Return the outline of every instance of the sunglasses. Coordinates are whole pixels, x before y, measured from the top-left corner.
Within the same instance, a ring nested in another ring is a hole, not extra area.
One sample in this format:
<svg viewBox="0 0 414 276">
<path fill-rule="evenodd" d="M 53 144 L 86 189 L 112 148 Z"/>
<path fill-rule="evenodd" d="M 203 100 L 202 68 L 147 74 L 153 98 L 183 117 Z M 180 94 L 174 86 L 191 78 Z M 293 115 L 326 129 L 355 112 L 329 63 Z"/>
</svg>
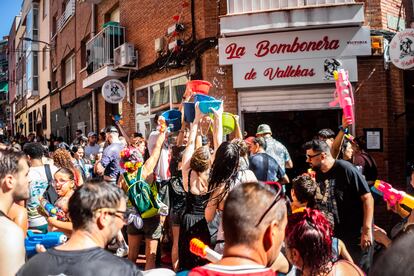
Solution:
<svg viewBox="0 0 414 276">
<path fill-rule="evenodd" d="M 276 188 L 276 193 L 275 198 L 268 208 L 265 211 L 260 218 L 255 227 L 258 227 L 269 212 L 276 204 L 280 200 L 285 198 L 285 196 L 283 188 L 281 184 L 277 182 L 266 182 L 265 181 L 266 185 L 271 185 Z"/>
<path fill-rule="evenodd" d="M 123 221 L 125 223 L 127 223 L 129 218 L 129 213 L 126 211 L 117 210 L 108 208 L 100 208 L 102 209 L 97 209 L 96 212 L 107 212 L 109 215 L 117 217 Z"/>
<path fill-rule="evenodd" d="M 322 154 L 322 152 L 312 155 L 310 155 L 306 154 L 306 158 L 311 160 L 313 158 L 318 156 Z"/>
</svg>

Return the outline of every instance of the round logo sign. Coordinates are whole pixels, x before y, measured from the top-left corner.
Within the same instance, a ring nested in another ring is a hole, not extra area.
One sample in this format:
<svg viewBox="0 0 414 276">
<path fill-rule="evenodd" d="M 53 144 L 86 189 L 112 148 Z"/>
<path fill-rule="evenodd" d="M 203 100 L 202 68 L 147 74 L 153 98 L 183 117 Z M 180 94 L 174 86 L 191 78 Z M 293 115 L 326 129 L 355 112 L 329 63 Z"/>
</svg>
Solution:
<svg viewBox="0 0 414 276">
<path fill-rule="evenodd" d="M 120 103 L 124 98 L 126 93 L 126 89 L 124 84 L 120 81 L 116 79 L 112 79 L 114 80 L 109 80 L 104 83 L 102 87 L 102 96 L 104 97 L 105 101 L 114 104 Z"/>
<path fill-rule="evenodd" d="M 390 44 L 390 57 L 393 64 L 397 67 L 401 69 L 410 69 L 414 67 L 414 29 L 407 29 L 403 31 L 396 34 L 392 40 Z"/>
</svg>

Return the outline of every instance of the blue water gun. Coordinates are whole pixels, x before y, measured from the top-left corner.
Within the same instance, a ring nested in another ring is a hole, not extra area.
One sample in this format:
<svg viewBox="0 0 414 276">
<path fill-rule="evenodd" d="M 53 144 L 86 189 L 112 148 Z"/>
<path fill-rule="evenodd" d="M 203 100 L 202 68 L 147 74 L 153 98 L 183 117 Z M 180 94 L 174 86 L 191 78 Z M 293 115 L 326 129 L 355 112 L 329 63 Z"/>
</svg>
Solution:
<svg viewBox="0 0 414 276">
<path fill-rule="evenodd" d="M 35 233 L 29 230 L 27 233 L 27 237 L 25 239 L 25 244 L 26 254 L 28 258 L 29 258 L 36 254 L 37 253 L 36 249 L 36 245 L 38 244 L 43 245 L 46 249 L 51 248 L 64 243 L 67 241 L 67 236 L 61 232 L 50 232 L 45 234 Z"/>
</svg>

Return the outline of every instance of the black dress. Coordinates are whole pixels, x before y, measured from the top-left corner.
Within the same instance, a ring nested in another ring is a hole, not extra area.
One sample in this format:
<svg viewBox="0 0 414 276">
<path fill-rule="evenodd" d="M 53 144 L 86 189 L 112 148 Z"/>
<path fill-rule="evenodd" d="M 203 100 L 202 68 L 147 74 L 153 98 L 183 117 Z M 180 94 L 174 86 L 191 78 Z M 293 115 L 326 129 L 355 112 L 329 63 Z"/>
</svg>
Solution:
<svg viewBox="0 0 414 276">
<path fill-rule="evenodd" d="M 189 248 L 191 239 L 196 238 L 204 242 L 205 244 L 210 245 L 210 235 L 207 223 L 205 219 L 204 212 L 209 198 L 209 194 L 201 195 L 195 195 L 191 193 L 189 188 L 187 193 L 186 208 L 181 221 L 179 240 L 179 264 L 181 270 L 190 270 L 195 267 L 204 265 L 208 263 L 208 261 L 197 256 L 190 252 Z M 191 169 L 188 176 L 190 181 Z"/>
</svg>

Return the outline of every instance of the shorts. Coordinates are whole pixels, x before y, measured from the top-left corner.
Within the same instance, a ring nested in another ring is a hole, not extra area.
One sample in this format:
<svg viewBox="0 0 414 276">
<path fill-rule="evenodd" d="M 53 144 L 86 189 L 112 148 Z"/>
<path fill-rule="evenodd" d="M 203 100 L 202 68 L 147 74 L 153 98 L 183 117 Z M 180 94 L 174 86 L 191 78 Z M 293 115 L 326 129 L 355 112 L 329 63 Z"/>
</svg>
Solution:
<svg viewBox="0 0 414 276">
<path fill-rule="evenodd" d="M 157 181 L 156 183 L 157 185 L 158 197 L 160 201 L 169 207 L 170 206 L 169 187 L 168 181 Z"/>
<path fill-rule="evenodd" d="M 170 210 L 169 219 L 172 226 L 180 226 L 182 218 L 184 211 L 183 209 L 181 212 L 174 212 L 171 208 Z"/>
<path fill-rule="evenodd" d="M 160 220 L 160 216 L 154 216 L 154 217 L 143 219 L 143 228 L 139 229 L 136 228 L 133 223 L 129 224 L 127 227 L 127 233 L 130 235 L 142 235 L 147 239 L 157 240 L 161 238 L 162 230 L 162 225 Z"/>
</svg>

